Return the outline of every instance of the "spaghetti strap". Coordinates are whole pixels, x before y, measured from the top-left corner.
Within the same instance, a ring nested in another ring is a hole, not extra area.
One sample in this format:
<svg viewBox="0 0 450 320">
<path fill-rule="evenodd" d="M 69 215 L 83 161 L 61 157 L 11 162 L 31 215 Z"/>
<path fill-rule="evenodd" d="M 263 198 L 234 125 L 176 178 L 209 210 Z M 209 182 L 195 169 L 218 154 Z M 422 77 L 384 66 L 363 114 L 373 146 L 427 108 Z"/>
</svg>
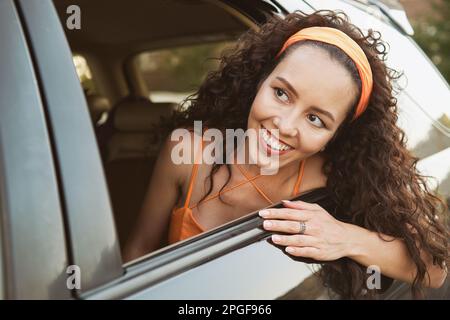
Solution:
<svg viewBox="0 0 450 320">
<path fill-rule="evenodd" d="M 202 200 L 201 203 L 203 203 L 207 202 L 216 198 L 221 194 L 223 194 L 236 188 L 241 186 L 242 185 L 252 181 L 258 178 L 261 175 L 258 175 L 253 177 L 249 180 L 245 180 L 240 182 L 233 186 L 226 188 L 223 190 L 214 194 L 214 195 L 209 196 Z M 200 202 L 194 205 L 195 206 L 189 207 L 192 209 L 198 206 L 198 205 Z"/>
<path fill-rule="evenodd" d="M 193 187 L 198 170 L 198 157 L 199 153 L 201 157 L 202 154 L 203 146 L 203 137 L 202 137 L 199 149 L 196 154 L 191 174 L 190 179 L 188 190 L 184 205 L 184 209 L 189 207 L 190 200 L 192 193 Z"/>
<path fill-rule="evenodd" d="M 221 194 L 223 194 L 249 182 L 253 185 L 258 192 L 270 203 L 273 204 L 272 200 L 254 183 L 254 179 L 255 180 L 262 175 L 260 174 L 250 178 L 243 172 L 243 168 L 237 164 L 238 167 L 246 179 L 246 180 L 236 184 L 236 185 L 226 188 L 223 190 L 207 197 L 200 202 L 203 203 L 207 202 L 216 198 Z M 296 183 L 293 190 L 293 195 L 297 194 L 302 181 L 306 159 L 301 161 L 299 167 L 299 171 Z M 194 164 L 193 171 L 191 175 L 191 181 L 188 193 L 184 207 L 188 207 L 191 194 L 193 186 L 193 182 L 196 176 L 198 168 L 198 164 Z M 198 203 L 190 207 L 192 209 L 198 206 Z"/>
<path fill-rule="evenodd" d="M 273 201 L 260 189 L 252 179 L 248 177 L 246 172 L 245 172 L 244 168 L 243 168 L 238 164 L 236 164 L 239 169 L 244 176 L 253 186 L 260 194 L 263 197 L 271 204 L 273 204 Z"/>
<path fill-rule="evenodd" d="M 299 189 L 301 184 L 304 172 L 305 162 L 306 164 L 306 159 L 305 159 L 303 160 L 302 160 L 299 167 L 299 171 L 296 183 L 295 184 L 292 194 L 293 196 L 297 195 Z"/>
</svg>

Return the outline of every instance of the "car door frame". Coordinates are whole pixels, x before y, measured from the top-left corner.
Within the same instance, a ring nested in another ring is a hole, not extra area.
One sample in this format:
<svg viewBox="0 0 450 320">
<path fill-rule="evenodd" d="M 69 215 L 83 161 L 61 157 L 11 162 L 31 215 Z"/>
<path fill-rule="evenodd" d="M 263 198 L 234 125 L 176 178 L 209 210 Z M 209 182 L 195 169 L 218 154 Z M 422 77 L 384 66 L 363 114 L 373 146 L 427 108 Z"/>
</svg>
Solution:
<svg viewBox="0 0 450 320">
<path fill-rule="evenodd" d="M 32 55 L 51 134 L 62 207 L 67 235 L 67 248 L 71 265 L 76 265 L 80 270 L 81 286 L 75 291 L 76 297 L 84 292 L 121 276 L 123 272 L 120 250 L 102 165 L 84 94 L 73 64 L 71 51 L 58 15 L 51 0 L 30 1 L 24 0 L 17 0 L 16 4 L 27 36 L 28 44 Z"/>
<path fill-rule="evenodd" d="M 68 299 L 72 297 L 66 285 L 66 268 L 68 264 L 68 253 L 66 249 L 66 237 L 59 195 L 59 186 L 52 151 L 51 137 L 46 120 L 47 116 L 41 99 L 38 75 L 35 71 L 35 61 L 30 53 L 27 41 L 27 34 L 22 25 L 23 20 L 14 0 L 2 0 L 0 4 L 0 40 L 2 44 L 0 70 L 0 237 L 0 298 L 11 299 Z"/>
</svg>

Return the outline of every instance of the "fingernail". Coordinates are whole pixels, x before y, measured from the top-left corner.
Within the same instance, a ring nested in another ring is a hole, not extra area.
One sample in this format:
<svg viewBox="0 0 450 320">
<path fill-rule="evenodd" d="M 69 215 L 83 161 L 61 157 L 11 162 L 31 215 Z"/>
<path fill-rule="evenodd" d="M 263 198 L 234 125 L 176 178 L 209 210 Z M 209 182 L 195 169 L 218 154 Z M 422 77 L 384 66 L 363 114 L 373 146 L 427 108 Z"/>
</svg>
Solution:
<svg viewBox="0 0 450 320">
<path fill-rule="evenodd" d="M 260 212 L 259 210 L 259 215 L 263 217 L 265 217 L 269 215 L 269 212 L 266 210 L 261 210 Z"/>
<path fill-rule="evenodd" d="M 282 202 L 287 203 L 291 203 L 291 201 L 289 200 L 281 200 Z"/>
<path fill-rule="evenodd" d="M 266 220 L 265 222 L 264 220 L 264 227 L 269 228 L 273 226 L 271 225 L 273 225 L 271 221 Z"/>
<path fill-rule="evenodd" d="M 288 253 L 293 253 L 294 251 L 294 249 L 290 247 L 287 247 L 286 250 Z"/>
<path fill-rule="evenodd" d="M 272 238 L 272 239 L 274 242 L 278 242 L 281 241 L 281 237 L 277 235 L 273 235 Z"/>
</svg>

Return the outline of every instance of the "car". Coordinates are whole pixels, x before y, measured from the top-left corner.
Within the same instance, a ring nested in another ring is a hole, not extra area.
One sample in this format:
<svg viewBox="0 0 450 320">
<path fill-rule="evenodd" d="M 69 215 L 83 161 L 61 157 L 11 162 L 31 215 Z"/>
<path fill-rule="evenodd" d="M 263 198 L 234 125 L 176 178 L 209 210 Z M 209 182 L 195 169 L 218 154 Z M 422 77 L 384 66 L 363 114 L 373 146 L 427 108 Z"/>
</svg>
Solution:
<svg viewBox="0 0 450 320">
<path fill-rule="evenodd" d="M 420 170 L 436 178 L 431 181 L 448 203 L 450 198 L 450 156 L 449 85 L 411 37 L 411 29 L 402 9 L 390 7 L 378 1 L 260 0 L 144 0 L 122 1 L 90 0 L 2 0 L 0 4 L 0 193 L 0 299 L 334 299 L 314 276 L 320 265 L 294 259 L 268 241 L 270 234 L 261 228 L 261 219 L 253 213 L 187 240 L 168 246 L 123 265 L 121 249 L 139 210 L 160 143 L 158 133 L 152 131 L 153 125 L 172 112 L 173 108 L 198 85 L 205 73 L 203 60 L 232 43 L 248 28 L 256 28 L 273 15 L 283 16 L 296 10 L 311 12 L 321 9 L 342 10 L 363 30 L 371 28 L 380 31 L 390 47 L 387 65 L 404 73 L 408 82 L 398 96 L 400 111 L 399 125 L 407 132 L 409 149 L 420 158 Z M 410 299 L 410 285 L 395 281 L 379 298 L 386 299 Z M 316 190 L 302 195 L 299 199 L 328 207 L 323 192 Z M 428 298 L 450 299 L 448 280 L 440 289 L 427 289 Z M 182 61 L 191 61 L 196 69 L 185 69 Z"/>
</svg>

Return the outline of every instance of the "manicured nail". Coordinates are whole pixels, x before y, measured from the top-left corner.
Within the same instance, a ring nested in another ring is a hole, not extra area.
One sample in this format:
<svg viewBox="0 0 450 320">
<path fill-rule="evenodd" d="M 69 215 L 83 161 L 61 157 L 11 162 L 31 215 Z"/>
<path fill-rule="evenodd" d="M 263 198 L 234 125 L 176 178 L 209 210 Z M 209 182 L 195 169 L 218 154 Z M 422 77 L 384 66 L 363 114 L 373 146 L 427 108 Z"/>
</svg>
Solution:
<svg viewBox="0 0 450 320">
<path fill-rule="evenodd" d="M 269 212 L 266 210 L 261 210 L 260 212 L 259 210 L 259 215 L 263 217 L 265 217 L 269 215 Z"/>
<path fill-rule="evenodd" d="M 272 227 L 273 223 L 270 221 L 266 220 L 265 222 L 264 220 L 264 227 L 268 228 Z"/>
</svg>

